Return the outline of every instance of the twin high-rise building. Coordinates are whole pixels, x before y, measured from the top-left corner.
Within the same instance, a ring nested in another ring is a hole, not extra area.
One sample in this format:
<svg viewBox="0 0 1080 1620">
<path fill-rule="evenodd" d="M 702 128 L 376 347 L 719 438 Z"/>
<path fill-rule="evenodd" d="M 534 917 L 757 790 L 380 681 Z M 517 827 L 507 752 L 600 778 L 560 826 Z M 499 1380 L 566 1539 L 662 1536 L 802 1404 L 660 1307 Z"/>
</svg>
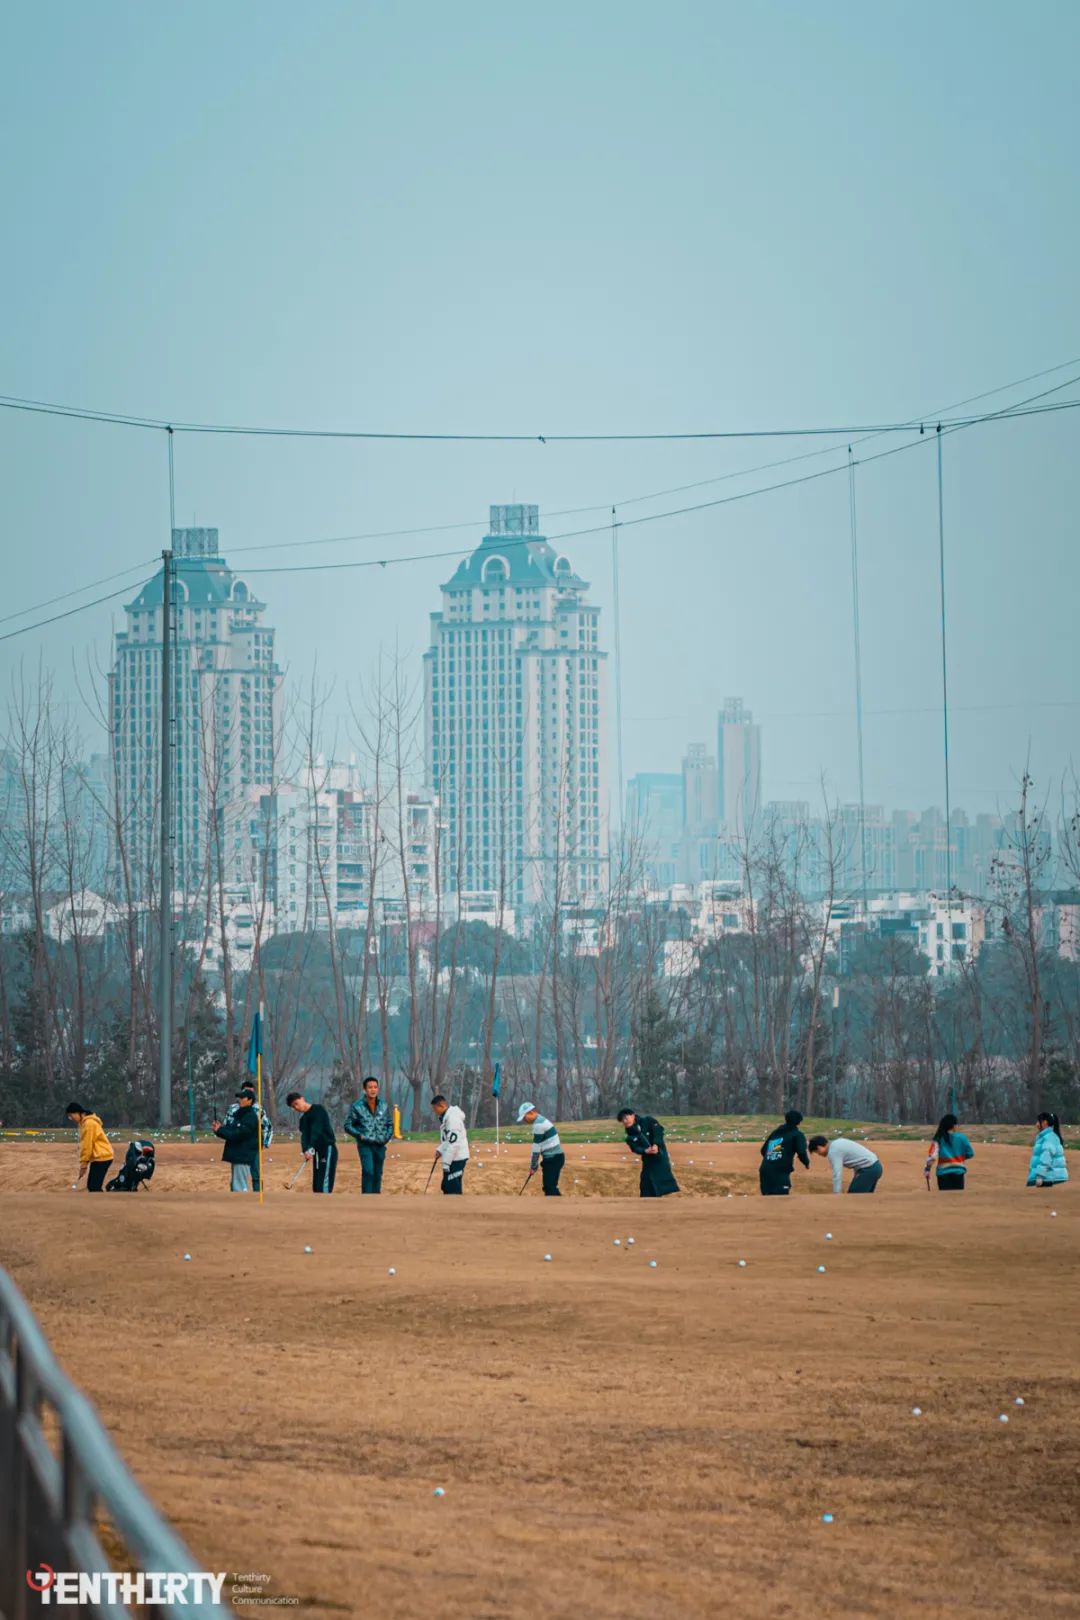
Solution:
<svg viewBox="0 0 1080 1620">
<path fill-rule="evenodd" d="M 427 786 L 439 796 L 444 880 L 450 890 L 496 894 L 515 910 L 598 894 L 607 885 L 609 843 L 604 653 L 599 646 L 599 609 L 588 601 L 587 584 L 539 531 L 537 506 L 511 505 L 490 508 L 490 532 L 442 588 L 442 611 L 432 615 L 432 643 L 425 657 Z"/>
<path fill-rule="evenodd" d="M 230 806 L 240 806 L 254 789 L 273 780 L 281 674 L 274 657 L 274 631 L 264 623 L 265 605 L 221 557 L 217 528 L 173 530 L 173 696 L 174 865 L 176 888 L 195 894 L 207 886 L 213 837 L 231 838 L 223 823 Z M 157 831 L 160 796 L 160 732 L 164 581 L 159 571 L 126 607 L 126 629 L 117 635 L 109 692 L 120 848 L 135 895 L 146 894 L 157 866 Z"/>
<path fill-rule="evenodd" d="M 569 560 L 539 534 L 537 506 L 493 506 L 489 534 L 442 588 L 442 611 L 432 616 L 432 644 L 425 657 L 427 787 L 436 802 L 426 883 L 439 877 L 443 893 L 495 897 L 508 913 L 596 896 L 607 886 L 609 842 L 604 653 L 599 646 L 599 611 Z M 221 557 L 217 529 L 194 528 L 173 531 L 173 773 L 176 888 L 195 896 L 216 876 L 240 886 L 253 865 L 251 822 L 271 802 L 280 809 L 289 793 L 277 758 L 281 677 L 263 604 Z M 159 572 L 125 608 L 126 628 L 117 635 L 110 697 L 121 850 L 135 895 L 146 895 L 155 887 L 160 789 L 160 733 L 163 590 Z M 286 859 L 277 851 L 273 884 L 281 923 L 301 927 L 301 913 L 321 925 L 318 906 L 303 908 L 298 838 L 286 839 Z M 258 842 L 273 836 L 259 827 Z"/>
</svg>

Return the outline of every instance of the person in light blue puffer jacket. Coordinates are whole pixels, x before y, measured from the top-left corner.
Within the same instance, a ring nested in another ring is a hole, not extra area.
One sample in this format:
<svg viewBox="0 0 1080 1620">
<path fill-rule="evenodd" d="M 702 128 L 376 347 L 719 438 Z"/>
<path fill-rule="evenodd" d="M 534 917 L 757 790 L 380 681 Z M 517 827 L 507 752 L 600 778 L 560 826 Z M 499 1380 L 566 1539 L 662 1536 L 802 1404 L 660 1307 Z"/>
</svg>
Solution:
<svg viewBox="0 0 1080 1620">
<path fill-rule="evenodd" d="M 1044 1112 L 1038 1116 L 1037 1124 L 1039 1128 L 1033 1147 L 1027 1182 L 1028 1186 L 1060 1185 L 1069 1179 L 1059 1120 L 1056 1114 Z"/>
</svg>

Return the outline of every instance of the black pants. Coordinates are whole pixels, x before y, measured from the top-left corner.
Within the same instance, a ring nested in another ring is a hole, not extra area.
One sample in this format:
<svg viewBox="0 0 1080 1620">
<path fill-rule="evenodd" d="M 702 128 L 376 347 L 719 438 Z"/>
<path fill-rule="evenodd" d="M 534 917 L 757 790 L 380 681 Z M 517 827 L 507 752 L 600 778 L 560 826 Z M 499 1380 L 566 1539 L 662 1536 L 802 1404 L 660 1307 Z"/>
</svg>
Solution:
<svg viewBox="0 0 1080 1620">
<path fill-rule="evenodd" d="M 381 1194 L 383 1170 L 386 1153 L 386 1144 L 362 1140 L 357 1143 L 362 1175 L 362 1194 Z"/>
<path fill-rule="evenodd" d="M 790 1175 L 781 1168 L 762 1164 L 759 1170 L 759 1183 L 762 1196 L 786 1196 L 790 1194 Z"/>
<path fill-rule="evenodd" d="M 461 1195 L 463 1191 L 463 1176 L 467 1160 L 462 1160 L 453 1162 L 442 1171 L 441 1190 L 443 1194 L 454 1195 Z"/>
<path fill-rule="evenodd" d="M 107 1175 L 111 1171 L 113 1160 L 107 1161 L 93 1161 L 89 1164 L 87 1174 L 87 1192 L 101 1192 Z"/>
<path fill-rule="evenodd" d="M 321 1149 L 316 1149 L 312 1164 L 312 1192 L 322 1194 L 329 1194 L 333 1192 L 335 1183 L 338 1158 L 338 1150 L 336 1145 L 331 1144 Z"/>
<path fill-rule="evenodd" d="M 875 1164 L 856 1171 L 847 1191 L 852 1194 L 861 1193 L 874 1193 L 877 1184 L 883 1172 L 880 1161 Z"/>
<path fill-rule="evenodd" d="M 565 1164 L 565 1154 L 560 1152 L 556 1154 L 542 1155 L 540 1167 L 542 1177 L 543 1193 L 545 1197 L 561 1196 L 559 1188 L 559 1181 L 562 1170 Z"/>
<path fill-rule="evenodd" d="M 936 1176 L 938 1191 L 964 1190 L 966 1176 L 964 1172 Z"/>
</svg>

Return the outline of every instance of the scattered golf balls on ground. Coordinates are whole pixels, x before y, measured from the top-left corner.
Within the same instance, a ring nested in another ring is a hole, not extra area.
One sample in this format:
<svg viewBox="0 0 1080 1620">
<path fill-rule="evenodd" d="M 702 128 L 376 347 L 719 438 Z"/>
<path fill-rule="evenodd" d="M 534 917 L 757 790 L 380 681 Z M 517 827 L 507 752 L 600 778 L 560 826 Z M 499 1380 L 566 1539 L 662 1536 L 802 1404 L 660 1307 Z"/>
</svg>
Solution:
<svg viewBox="0 0 1080 1620">
<path fill-rule="evenodd" d="M 396 1275 L 396 1270 L 393 1266 L 388 1269 L 388 1275 L 392 1277 Z"/>
<path fill-rule="evenodd" d="M 440 1487 L 436 1487 L 433 1493 L 435 1497 L 440 1498 L 444 1497 L 444 1489 Z"/>
<path fill-rule="evenodd" d="M 999 1415 L 998 1421 L 1003 1424 L 1007 1424 L 1009 1422 L 1009 1418 L 1007 1414 L 1003 1413 Z"/>
<path fill-rule="evenodd" d="M 740 1259 L 738 1262 L 738 1266 L 741 1268 L 745 1268 L 747 1264 L 746 1259 Z"/>
<path fill-rule="evenodd" d="M 311 1245 L 305 1245 L 303 1253 L 307 1254 L 311 1254 L 313 1251 Z"/>
<path fill-rule="evenodd" d="M 1018 1407 L 1023 1407 L 1025 1404 L 1024 1398 L 1017 1396 L 1013 1404 Z"/>
<path fill-rule="evenodd" d="M 190 1253 L 186 1253 L 182 1256 L 184 1261 L 191 1261 L 192 1257 Z"/>
<path fill-rule="evenodd" d="M 912 1408 L 912 1415 L 917 1417 L 922 1415 L 922 1409 L 917 1406 Z"/>
<path fill-rule="evenodd" d="M 822 1516 L 822 1522 L 826 1524 L 832 1524 L 834 1521 L 834 1516 L 830 1513 L 824 1513 Z"/>
<path fill-rule="evenodd" d="M 650 1268 L 657 1268 L 657 1260 L 650 1260 L 649 1263 Z"/>
<path fill-rule="evenodd" d="M 550 1253 L 546 1253 L 543 1258 L 545 1262 L 549 1262 L 552 1260 L 552 1256 Z"/>
<path fill-rule="evenodd" d="M 833 1236 L 832 1232 L 825 1232 L 825 1240 L 832 1240 Z"/>
<path fill-rule="evenodd" d="M 819 1265 L 817 1268 L 818 1273 L 825 1273 L 826 1269 L 825 1265 Z"/>
<path fill-rule="evenodd" d="M 631 1235 L 626 1241 L 628 1245 L 634 1245 L 635 1240 Z"/>
<path fill-rule="evenodd" d="M 621 1246 L 621 1240 L 616 1237 L 613 1241 L 613 1246 Z"/>
</svg>

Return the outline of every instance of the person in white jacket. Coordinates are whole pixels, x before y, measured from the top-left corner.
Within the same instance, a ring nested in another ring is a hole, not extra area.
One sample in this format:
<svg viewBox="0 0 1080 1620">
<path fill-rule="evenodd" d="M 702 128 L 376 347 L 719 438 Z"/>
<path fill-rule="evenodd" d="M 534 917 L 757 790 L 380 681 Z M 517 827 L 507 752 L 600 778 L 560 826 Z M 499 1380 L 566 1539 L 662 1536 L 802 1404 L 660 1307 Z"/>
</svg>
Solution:
<svg viewBox="0 0 1080 1620">
<path fill-rule="evenodd" d="M 469 1153 L 465 1114 L 459 1106 L 449 1104 L 445 1096 L 438 1094 L 432 1098 L 432 1108 L 441 1121 L 440 1139 L 435 1157 L 442 1160 L 442 1173 L 441 1190 L 444 1194 L 461 1194 L 463 1190 L 463 1176 Z"/>
<path fill-rule="evenodd" d="M 827 1157 L 832 1175 L 833 1193 L 843 1193 L 843 1171 L 850 1168 L 854 1173 L 847 1192 L 857 1194 L 874 1192 L 883 1172 L 879 1158 L 864 1145 L 843 1137 L 836 1138 L 830 1143 L 824 1135 L 818 1135 L 811 1138 L 808 1144 L 810 1155 Z"/>
</svg>

